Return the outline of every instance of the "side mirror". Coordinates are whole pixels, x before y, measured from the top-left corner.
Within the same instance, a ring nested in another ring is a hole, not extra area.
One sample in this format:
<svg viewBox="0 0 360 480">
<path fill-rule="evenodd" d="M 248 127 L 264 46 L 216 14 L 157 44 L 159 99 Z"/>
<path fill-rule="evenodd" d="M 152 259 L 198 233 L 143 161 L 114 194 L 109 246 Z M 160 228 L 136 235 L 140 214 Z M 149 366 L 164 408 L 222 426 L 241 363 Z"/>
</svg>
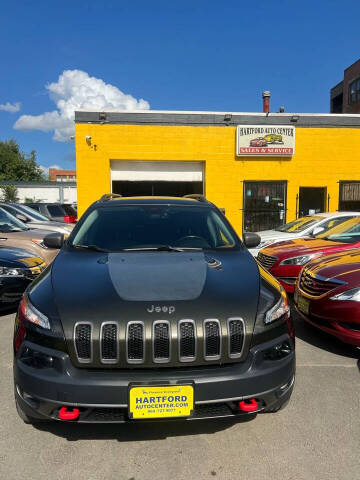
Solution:
<svg viewBox="0 0 360 480">
<path fill-rule="evenodd" d="M 312 232 L 312 236 L 315 236 L 319 234 L 324 231 L 325 231 L 325 228 L 320 226 L 319 227 L 315 227 L 313 231 Z"/>
<path fill-rule="evenodd" d="M 261 238 L 258 234 L 254 233 L 244 233 L 243 236 L 243 242 L 247 248 L 253 248 L 257 247 L 260 243 L 261 242 Z"/>
<path fill-rule="evenodd" d="M 53 249 L 59 249 L 63 246 L 64 242 L 64 234 L 62 233 L 57 232 L 46 235 L 45 238 L 44 236 L 43 242 L 46 247 Z"/>
<path fill-rule="evenodd" d="M 20 213 L 16 213 L 15 215 L 17 219 L 23 222 L 23 223 L 27 223 L 28 222 L 28 218 L 24 215 Z"/>
</svg>

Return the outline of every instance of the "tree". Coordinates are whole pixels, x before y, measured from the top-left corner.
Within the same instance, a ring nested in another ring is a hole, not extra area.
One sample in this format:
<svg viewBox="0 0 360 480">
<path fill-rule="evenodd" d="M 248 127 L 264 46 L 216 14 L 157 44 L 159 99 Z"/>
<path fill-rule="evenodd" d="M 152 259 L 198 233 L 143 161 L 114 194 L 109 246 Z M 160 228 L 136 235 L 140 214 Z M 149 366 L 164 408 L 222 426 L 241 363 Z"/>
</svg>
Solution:
<svg viewBox="0 0 360 480">
<path fill-rule="evenodd" d="M 6 202 L 10 202 L 14 203 L 18 202 L 19 198 L 18 197 L 18 192 L 16 186 L 12 185 L 3 185 L 0 187 L 1 193 L 1 201 Z"/>
<path fill-rule="evenodd" d="M 42 170 L 36 162 L 36 153 L 33 149 L 29 155 L 21 151 L 17 142 L 13 139 L 10 139 L 4 142 L 0 141 L 0 181 L 45 181 Z"/>
</svg>

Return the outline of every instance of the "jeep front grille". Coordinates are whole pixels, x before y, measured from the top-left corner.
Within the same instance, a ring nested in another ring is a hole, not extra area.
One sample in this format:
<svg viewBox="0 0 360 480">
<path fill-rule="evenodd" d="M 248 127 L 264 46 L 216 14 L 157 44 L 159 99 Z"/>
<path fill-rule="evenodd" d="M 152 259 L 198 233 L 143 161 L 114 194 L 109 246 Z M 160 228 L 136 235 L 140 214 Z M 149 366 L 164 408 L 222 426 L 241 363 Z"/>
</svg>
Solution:
<svg viewBox="0 0 360 480">
<path fill-rule="evenodd" d="M 170 326 L 168 321 L 155 321 L 153 324 L 153 336 L 152 334 L 153 342 L 153 359 L 155 363 L 164 363 L 169 362 L 170 358 Z"/>
<path fill-rule="evenodd" d="M 117 338 L 118 336 L 118 327 L 116 323 L 110 322 L 102 324 L 101 329 L 101 337 L 100 346 L 101 350 L 100 355 L 102 363 L 116 363 L 118 359 L 118 355 L 119 343 Z"/>
<path fill-rule="evenodd" d="M 244 321 L 239 318 L 228 319 L 229 350 L 229 356 L 232 358 L 236 358 L 241 356 L 244 343 L 244 338 L 245 330 Z"/>
<path fill-rule="evenodd" d="M 91 362 L 92 358 L 92 344 L 91 333 L 92 327 L 90 323 L 79 323 L 75 325 L 74 332 L 74 340 L 76 353 L 79 363 L 87 363 Z"/>
<path fill-rule="evenodd" d="M 204 364 L 213 361 L 224 363 L 242 357 L 245 341 L 245 325 L 243 319 L 238 317 L 221 321 L 217 319 L 206 319 L 200 324 L 191 319 L 184 319 L 177 321 L 157 320 L 147 327 L 143 321 L 131 321 L 127 323 L 124 334 L 119 322 L 113 321 L 101 323 L 99 330 L 90 322 L 76 323 L 74 330 L 74 342 L 76 358 L 79 363 L 93 364 L 98 367 L 108 364 L 120 367 L 125 367 L 130 364 L 142 364 L 147 367 L 151 364 L 176 364 L 180 365 L 184 363 Z M 94 344 L 99 345 L 99 347 L 94 348 Z"/>
<path fill-rule="evenodd" d="M 126 357 L 128 363 L 143 363 L 145 350 L 144 348 L 145 344 L 145 328 L 143 322 L 134 322 L 136 321 L 127 323 L 126 346 Z"/>
<path fill-rule="evenodd" d="M 179 355 L 179 361 L 184 362 L 193 361 L 196 357 L 196 333 L 195 324 L 193 320 L 180 320 L 178 327 L 178 333 Z"/>
<path fill-rule="evenodd" d="M 204 320 L 204 356 L 206 360 L 212 360 L 219 359 L 221 355 L 221 338 L 220 325 L 218 320 L 210 320 Z"/>
</svg>

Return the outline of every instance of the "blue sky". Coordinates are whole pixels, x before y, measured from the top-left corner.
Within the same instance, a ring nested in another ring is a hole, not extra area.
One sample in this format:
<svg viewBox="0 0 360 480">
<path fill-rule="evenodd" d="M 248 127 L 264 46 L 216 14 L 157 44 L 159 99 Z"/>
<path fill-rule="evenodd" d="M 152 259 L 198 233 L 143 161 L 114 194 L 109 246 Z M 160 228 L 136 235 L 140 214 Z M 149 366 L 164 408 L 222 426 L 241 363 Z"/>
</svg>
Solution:
<svg viewBox="0 0 360 480">
<path fill-rule="evenodd" d="M 74 104 L 89 105 L 89 96 L 95 96 L 95 105 L 114 105 L 128 108 L 132 105 L 150 105 L 151 109 L 179 110 L 261 111 L 261 92 L 265 89 L 272 90 L 271 109 L 276 112 L 281 104 L 290 112 L 329 112 L 329 88 L 342 79 L 343 70 L 360 57 L 360 2 L 344 0 L 290 1 L 193 0 L 167 1 L 113 0 L 103 1 L 20 1 L 2 2 L 0 25 L 0 106 L 21 101 L 21 109 L 14 113 L 0 109 L 0 141 L 12 137 L 18 140 L 24 151 L 37 150 L 39 163 L 44 166 L 57 165 L 70 169 L 75 166 L 74 143 L 53 140 L 54 131 L 38 131 L 30 128 L 46 128 L 59 124 L 57 138 L 63 140 L 69 136 L 69 110 Z M 87 72 L 83 74 L 72 73 L 59 78 L 64 71 Z M 12 128 L 17 121 L 22 130 Z M 24 114 L 32 117 L 18 120 Z M 44 112 L 54 112 L 49 118 Z M 58 100 L 64 109 L 58 108 Z M 137 103 L 141 98 L 147 102 Z M 52 83 L 54 88 L 45 88 Z M 121 92 L 132 97 L 124 97 Z"/>
</svg>

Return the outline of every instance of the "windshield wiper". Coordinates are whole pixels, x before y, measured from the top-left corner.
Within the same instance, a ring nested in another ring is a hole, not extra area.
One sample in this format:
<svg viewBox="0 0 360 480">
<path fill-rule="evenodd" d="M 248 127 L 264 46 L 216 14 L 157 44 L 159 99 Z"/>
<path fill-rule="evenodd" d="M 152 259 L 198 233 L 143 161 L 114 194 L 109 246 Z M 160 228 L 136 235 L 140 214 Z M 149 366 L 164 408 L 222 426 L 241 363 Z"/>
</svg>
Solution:
<svg viewBox="0 0 360 480">
<path fill-rule="evenodd" d="M 188 250 L 194 250 L 201 251 L 202 249 L 203 248 L 187 247 L 175 247 L 168 245 L 161 245 L 163 246 L 155 247 L 148 247 L 128 248 L 122 249 L 122 251 L 157 251 L 178 252 L 182 252 Z"/>
<path fill-rule="evenodd" d="M 72 245 L 73 249 L 74 248 L 86 249 L 95 251 L 104 252 L 108 253 L 109 251 L 96 245 Z"/>
</svg>

